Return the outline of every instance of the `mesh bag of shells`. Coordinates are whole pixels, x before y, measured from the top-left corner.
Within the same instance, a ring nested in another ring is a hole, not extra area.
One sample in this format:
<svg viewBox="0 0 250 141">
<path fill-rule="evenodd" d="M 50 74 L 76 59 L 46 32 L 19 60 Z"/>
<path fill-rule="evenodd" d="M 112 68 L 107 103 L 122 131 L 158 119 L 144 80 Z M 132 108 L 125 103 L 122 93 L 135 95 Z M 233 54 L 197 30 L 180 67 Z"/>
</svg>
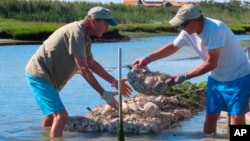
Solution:
<svg viewBox="0 0 250 141">
<path fill-rule="evenodd" d="M 162 72 L 156 71 L 157 72 L 150 71 L 148 67 L 140 68 L 135 67 L 137 66 L 130 67 L 132 66 L 127 66 L 129 67 L 129 71 L 127 75 L 128 79 L 128 81 L 134 90 L 135 90 L 140 93 L 148 95 L 161 95 L 166 93 L 170 88 L 168 85 L 168 84 L 171 80 L 170 75 Z"/>
</svg>

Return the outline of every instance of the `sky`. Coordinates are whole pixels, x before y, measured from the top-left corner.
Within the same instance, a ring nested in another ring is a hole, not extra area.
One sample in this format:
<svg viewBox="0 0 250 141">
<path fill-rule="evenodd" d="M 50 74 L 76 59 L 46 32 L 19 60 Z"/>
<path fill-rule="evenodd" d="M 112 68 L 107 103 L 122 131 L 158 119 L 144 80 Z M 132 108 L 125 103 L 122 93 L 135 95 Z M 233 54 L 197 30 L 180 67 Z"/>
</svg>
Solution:
<svg viewBox="0 0 250 141">
<path fill-rule="evenodd" d="M 59 0 L 62 1 L 80 1 L 95 2 L 110 3 L 110 2 L 117 3 L 123 3 L 124 0 Z M 188 1 L 186 2 L 191 1 L 196 2 L 201 0 L 176 0 L 179 1 Z M 213 1 L 220 2 L 227 2 L 231 0 L 215 0 Z M 144 0 L 147 1 L 164 1 L 162 0 Z"/>
</svg>

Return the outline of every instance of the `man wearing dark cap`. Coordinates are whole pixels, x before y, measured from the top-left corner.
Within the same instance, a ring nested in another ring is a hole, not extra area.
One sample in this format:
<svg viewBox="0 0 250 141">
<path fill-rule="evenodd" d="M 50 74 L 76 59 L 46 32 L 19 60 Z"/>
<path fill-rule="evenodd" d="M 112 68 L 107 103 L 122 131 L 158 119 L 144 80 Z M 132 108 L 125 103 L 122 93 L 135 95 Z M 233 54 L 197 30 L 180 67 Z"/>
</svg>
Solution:
<svg viewBox="0 0 250 141">
<path fill-rule="evenodd" d="M 242 47 L 236 37 L 227 25 L 221 21 L 203 16 L 200 9 L 192 3 L 187 3 L 180 8 L 175 16 L 168 22 L 173 26 L 179 27 L 182 30 L 173 42 L 165 45 L 152 53 L 141 59 L 136 59 L 132 65 L 138 65 L 141 67 L 159 59 L 170 56 L 181 48 L 187 46 L 193 48 L 195 51 L 204 62 L 192 70 L 185 73 L 171 76 L 174 80 L 174 84 L 180 84 L 189 79 L 202 75 L 206 73 L 210 73 L 208 78 L 206 98 L 206 116 L 203 129 L 205 133 L 216 133 L 217 120 L 218 120 L 221 111 L 225 111 L 229 112 L 232 125 L 245 125 L 245 114 L 248 109 L 248 101 L 250 94 L 250 65 L 247 56 L 246 56 Z"/>
<path fill-rule="evenodd" d="M 105 90 L 99 83 L 93 74 L 93 72 L 111 84 L 112 87 L 118 88 L 118 81 L 105 70 L 93 57 L 91 50 L 91 43 L 90 36 L 94 36 L 101 37 L 103 33 L 107 32 L 109 25 L 115 26 L 118 24 L 111 15 L 110 10 L 99 6 L 89 10 L 87 15 L 83 20 L 70 23 L 58 29 L 45 41 L 31 58 L 25 68 L 26 73 L 26 77 L 36 100 L 40 108 L 45 116 L 42 123 L 42 126 L 51 126 L 50 135 L 51 138 L 57 137 L 61 137 L 65 125 L 68 119 L 68 114 L 59 96 L 59 92 L 72 76 L 79 72 L 84 78 L 100 95 L 109 105 L 116 109 L 118 108 L 118 103 L 114 97 L 118 92 L 110 92 Z M 132 89 L 122 80 L 122 92 L 123 96 L 128 97 L 131 95 Z"/>
</svg>

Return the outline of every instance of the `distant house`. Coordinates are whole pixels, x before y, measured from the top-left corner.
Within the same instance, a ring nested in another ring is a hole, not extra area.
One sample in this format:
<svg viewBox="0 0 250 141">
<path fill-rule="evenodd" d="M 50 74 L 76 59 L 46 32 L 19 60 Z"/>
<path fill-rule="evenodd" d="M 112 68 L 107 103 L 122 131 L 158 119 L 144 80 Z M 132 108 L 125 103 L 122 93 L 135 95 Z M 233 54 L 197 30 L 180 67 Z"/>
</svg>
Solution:
<svg viewBox="0 0 250 141">
<path fill-rule="evenodd" d="M 138 6 L 153 7 L 180 7 L 186 3 L 188 2 L 178 2 L 181 0 L 124 0 L 124 4 L 126 5 L 133 6 Z M 199 1 L 198 3 L 197 0 L 195 1 L 197 2 L 193 2 L 197 5 L 199 5 Z M 188 1 L 190 2 L 192 0 Z"/>
</svg>

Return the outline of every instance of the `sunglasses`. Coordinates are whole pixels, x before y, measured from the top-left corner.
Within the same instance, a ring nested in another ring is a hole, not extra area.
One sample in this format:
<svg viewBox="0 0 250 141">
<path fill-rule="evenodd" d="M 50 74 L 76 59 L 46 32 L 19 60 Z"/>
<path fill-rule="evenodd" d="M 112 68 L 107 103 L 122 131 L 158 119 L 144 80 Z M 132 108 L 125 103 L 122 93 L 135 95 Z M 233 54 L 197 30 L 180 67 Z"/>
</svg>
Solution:
<svg viewBox="0 0 250 141">
<path fill-rule="evenodd" d="M 178 26 L 183 29 L 184 28 L 193 20 L 188 20 L 183 23 Z"/>
</svg>

